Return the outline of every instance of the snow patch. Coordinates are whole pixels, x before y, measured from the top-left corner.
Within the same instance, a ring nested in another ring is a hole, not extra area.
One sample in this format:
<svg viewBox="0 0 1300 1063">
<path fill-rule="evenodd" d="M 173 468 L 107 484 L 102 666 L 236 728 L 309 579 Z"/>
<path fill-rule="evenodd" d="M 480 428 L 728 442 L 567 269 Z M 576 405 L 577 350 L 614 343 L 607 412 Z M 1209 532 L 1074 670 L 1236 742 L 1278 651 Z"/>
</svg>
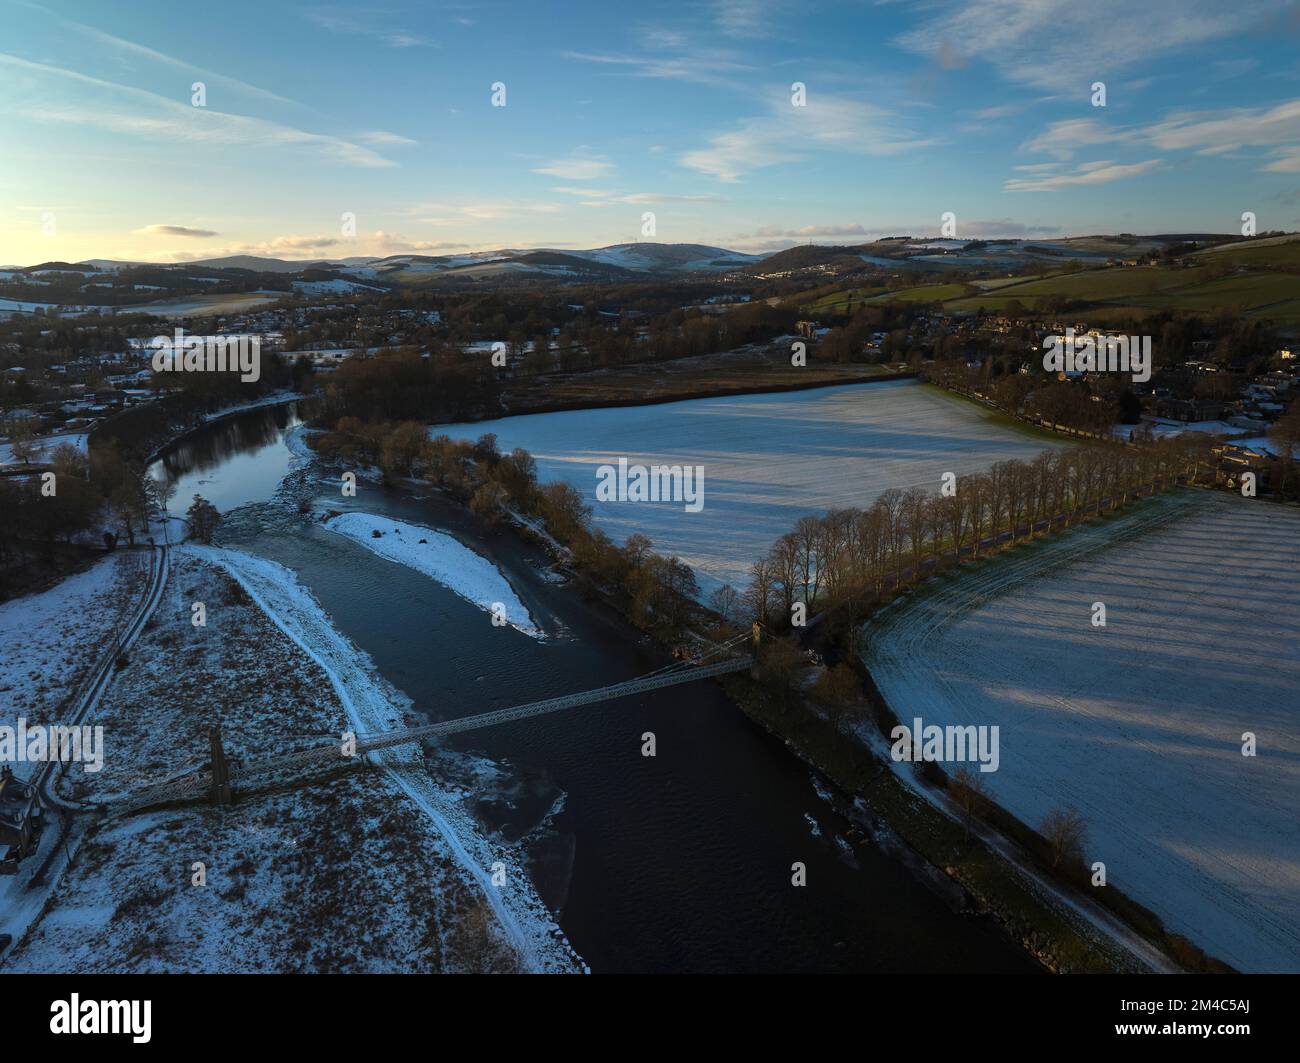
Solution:
<svg viewBox="0 0 1300 1063">
<path fill-rule="evenodd" d="M 465 546 L 452 536 L 419 525 L 409 524 L 369 513 L 352 512 L 336 516 L 324 522 L 324 528 L 350 537 L 382 557 L 418 571 L 446 587 L 462 598 L 491 614 L 495 602 L 503 605 L 510 626 L 536 639 L 545 640 L 545 633 L 533 620 L 528 610 L 505 577 L 493 562 Z"/>
</svg>

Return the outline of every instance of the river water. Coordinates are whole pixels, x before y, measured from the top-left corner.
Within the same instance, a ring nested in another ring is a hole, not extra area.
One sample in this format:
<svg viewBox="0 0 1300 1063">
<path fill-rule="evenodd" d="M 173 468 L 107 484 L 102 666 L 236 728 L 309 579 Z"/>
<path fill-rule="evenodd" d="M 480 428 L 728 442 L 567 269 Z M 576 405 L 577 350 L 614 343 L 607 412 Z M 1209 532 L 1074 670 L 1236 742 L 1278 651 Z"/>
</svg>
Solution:
<svg viewBox="0 0 1300 1063">
<path fill-rule="evenodd" d="M 848 824 L 817 791 L 823 784 L 776 740 L 748 721 L 711 680 L 452 737 L 453 749 L 484 755 L 503 768 L 506 784 L 479 805 L 484 828 L 524 839 L 535 881 L 571 942 L 594 971 L 1029 972 L 1038 966 L 984 920 L 958 914 L 922 878 L 871 840 L 847 841 Z M 165 453 L 149 471 L 177 486 L 172 511 L 181 514 L 197 492 L 227 514 L 220 543 L 273 559 L 293 570 L 351 640 L 432 720 L 458 717 L 625 680 L 661 666 L 667 658 L 617 617 L 549 578 L 544 555 L 505 530 L 493 532 L 452 502 L 360 482 L 355 499 L 342 497 L 337 474 L 295 458 L 285 438 L 300 422 L 296 408 L 284 405 L 218 421 Z M 498 564 L 549 638 L 541 642 L 509 627 L 492 627 L 490 616 L 419 573 L 377 557 L 363 546 L 320 527 L 323 514 L 350 510 L 379 514 L 449 532 Z M 807 886 L 791 885 L 791 864 L 806 864 Z M 657 757 L 641 756 L 643 733 L 657 736 Z"/>
</svg>

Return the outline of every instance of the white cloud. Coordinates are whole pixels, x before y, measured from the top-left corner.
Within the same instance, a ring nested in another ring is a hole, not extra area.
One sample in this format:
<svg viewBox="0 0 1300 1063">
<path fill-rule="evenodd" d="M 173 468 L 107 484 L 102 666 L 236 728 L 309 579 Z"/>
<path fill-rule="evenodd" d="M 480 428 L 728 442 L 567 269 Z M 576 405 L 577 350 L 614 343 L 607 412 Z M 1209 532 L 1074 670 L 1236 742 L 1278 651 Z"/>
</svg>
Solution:
<svg viewBox="0 0 1300 1063">
<path fill-rule="evenodd" d="M 1075 149 L 1132 139 L 1132 135 L 1122 130 L 1115 130 L 1092 118 L 1080 118 L 1052 123 L 1045 131 L 1022 145 L 1022 150 L 1042 152 L 1062 160 L 1072 159 Z"/>
<path fill-rule="evenodd" d="M 896 40 L 904 49 L 939 61 L 957 49 L 962 55 L 992 63 L 1009 80 L 1043 88 L 1085 95 L 1102 59 L 1106 70 L 1113 71 L 1150 62 L 1156 58 L 1240 34 L 1290 6 L 1291 0 L 1236 0 L 1231 5 L 1218 0 L 1089 0 L 946 0 L 929 6 L 930 15 Z"/>
<path fill-rule="evenodd" d="M 1047 153 L 1059 160 L 1070 160 L 1078 148 L 1115 143 L 1139 146 L 1148 151 L 1153 147 L 1168 152 L 1189 151 L 1208 156 L 1222 156 L 1250 149 L 1269 149 L 1273 160 L 1261 168 L 1270 172 L 1296 172 L 1296 158 L 1300 156 L 1300 99 L 1292 99 L 1273 106 L 1176 113 L 1160 121 L 1144 126 L 1113 128 L 1091 118 L 1069 120 L 1049 125 L 1045 131 L 1022 145 L 1023 150 Z M 1050 172 L 1052 163 L 1041 168 Z"/>
<path fill-rule="evenodd" d="M 635 55 L 570 52 L 564 53 L 564 58 L 603 66 L 630 76 L 711 85 L 729 85 L 737 88 L 737 82 L 731 76 L 752 73 L 756 68 L 731 50 L 717 49 L 683 48 L 672 54 Z"/>
<path fill-rule="evenodd" d="M 1004 192 L 1028 192 L 1055 191 L 1069 187 L 1098 185 L 1142 175 L 1155 169 L 1161 164 L 1158 158 L 1130 164 L 1120 164 L 1107 160 L 1083 164 L 1073 173 L 1043 170 L 1032 176 L 1009 179 L 1004 186 Z"/>
<path fill-rule="evenodd" d="M 170 252 L 161 260 L 181 262 L 239 255 L 251 255 L 297 261 L 336 261 L 340 259 L 371 256 L 380 257 L 401 254 L 437 254 L 458 252 L 474 246 L 458 242 L 417 240 L 399 233 L 377 230 L 372 232 L 359 232 L 356 238 L 347 240 L 323 235 L 283 235 L 259 241 L 236 242 L 224 247 L 192 251 Z M 124 257 L 147 258 L 153 253 L 132 249 Z"/>
<path fill-rule="evenodd" d="M 1300 99 L 1295 99 L 1267 108 L 1241 108 L 1208 112 L 1196 112 L 1177 115 L 1143 129 L 1140 135 L 1166 150 L 1191 149 L 1201 154 L 1218 155 L 1248 147 L 1300 145 Z"/>
<path fill-rule="evenodd" d="M 650 192 L 624 193 L 616 191 L 575 187 L 557 186 L 552 191 L 563 194 L 583 197 L 583 205 L 594 206 L 614 204 L 691 203 L 707 203 L 724 202 L 725 198 L 714 194 L 679 194 Z"/>
<path fill-rule="evenodd" d="M 64 18 L 38 4 L 22 3 L 21 6 L 38 11 L 55 19 L 61 24 L 101 44 L 133 56 L 160 63 L 185 72 L 187 76 L 208 82 L 225 85 L 244 93 L 275 102 L 297 106 L 295 101 L 233 77 L 207 69 L 79 22 Z"/>
<path fill-rule="evenodd" d="M 392 11 L 378 10 L 371 12 L 360 11 L 353 7 L 346 8 L 324 7 L 306 10 L 304 14 L 314 24 L 333 33 L 351 36 L 369 37 L 395 48 L 404 48 L 430 45 L 436 43 L 423 35 L 413 32 L 394 24 Z"/>
<path fill-rule="evenodd" d="M 534 167 L 532 172 L 576 181 L 593 180 L 608 176 L 613 171 L 613 165 L 607 158 L 585 155 L 573 155 L 568 158 L 552 160 L 539 167 Z"/>
<path fill-rule="evenodd" d="M 356 139 L 368 144 L 380 146 L 406 146 L 418 144 L 416 140 L 397 134 L 381 130 L 374 130 L 361 133 L 357 135 Z"/>
<path fill-rule="evenodd" d="M 864 155 L 893 155 L 937 143 L 896 125 L 892 113 L 878 106 L 822 93 L 809 94 L 806 107 L 793 107 L 788 95 L 779 92 L 769 98 L 767 115 L 744 120 L 737 129 L 714 136 L 707 147 L 688 152 L 679 157 L 681 165 L 732 183 L 754 169 L 805 159 L 811 151 L 834 151 Z"/>
<path fill-rule="evenodd" d="M 109 130 L 175 144 L 234 146 L 251 150 L 284 147 L 306 148 L 341 163 L 359 167 L 388 167 L 396 164 L 365 147 L 337 137 L 313 133 L 273 121 L 192 106 L 144 90 L 98 79 L 67 69 L 29 61 L 0 52 L 0 85 L 9 82 L 0 98 L 8 97 L 0 112 L 31 121 L 67 124 Z M 75 102 L 61 101 L 40 82 L 53 82 L 78 90 Z"/>
<path fill-rule="evenodd" d="M 720 31 L 731 36 L 754 38 L 771 35 L 773 19 L 783 12 L 788 5 L 782 0 L 713 0 L 714 21 Z"/>
</svg>

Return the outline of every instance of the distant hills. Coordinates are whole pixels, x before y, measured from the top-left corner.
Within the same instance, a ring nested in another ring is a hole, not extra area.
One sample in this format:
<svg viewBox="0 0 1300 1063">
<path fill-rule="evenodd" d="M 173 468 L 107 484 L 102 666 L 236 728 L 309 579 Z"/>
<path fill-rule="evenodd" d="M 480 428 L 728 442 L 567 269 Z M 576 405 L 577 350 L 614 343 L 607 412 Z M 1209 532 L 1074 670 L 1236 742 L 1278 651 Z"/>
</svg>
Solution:
<svg viewBox="0 0 1300 1063">
<path fill-rule="evenodd" d="M 1085 270 L 1093 274 L 1110 264 L 1125 267 L 1166 253 L 1234 267 L 1292 271 L 1300 254 L 1297 235 L 1265 233 L 1250 239 L 1203 232 L 1150 235 L 1123 234 L 1033 239 L 1003 238 L 944 239 L 901 235 L 852 245 L 805 244 L 762 255 L 695 243 L 630 242 L 589 249 L 514 248 L 443 255 L 409 254 L 294 260 L 265 256 L 239 255 L 177 263 L 139 263 L 102 259 L 0 268 L 0 299 L 28 313 L 38 306 L 110 306 L 118 309 L 192 297 L 209 299 L 238 294 L 329 296 L 430 288 L 482 288 L 577 284 L 617 284 L 653 281 L 718 282 L 731 285 L 805 277 L 832 282 L 854 277 L 866 282 L 909 275 L 904 288 L 951 287 L 946 275 L 976 285 L 980 279 L 1033 278 Z M 1291 299 L 1284 284 L 1269 297 Z M 1150 281 L 1145 271 L 1133 283 Z"/>
<path fill-rule="evenodd" d="M 927 263 L 957 267 L 1056 259 L 1101 260 L 1142 254 L 1176 242 L 1223 243 L 1232 239 L 1215 233 L 1071 237 L 1038 240 L 985 238 L 953 240 L 905 236 L 851 245 L 804 244 L 767 254 L 750 254 L 709 245 L 647 242 L 622 243 L 593 249 L 518 248 L 443 255 L 409 254 L 294 260 L 266 256 L 238 255 L 176 263 L 134 262 L 93 258 L 79 263 L 45 263 L 30 267 L 3 267 L 30 274 L 40 270 L 75 269 L 109 273 L 132 268 L 149 267 L 183 273 L 189 270 L 235 270 L 266 274 L 300 274 L 310 271 L 341 273 L 363 279 L 387 281 L 397 285 L 425 282 L 435 276 L 483 279 L 512 275 L 580 279 L 658 274 L 745 272 L 762 275 L 820 267 L 849 269 L 869 265 L 923 266 Z"/>
<path fill-rule="evenodd" d="M 335 259 L 295 260 L 249 255 L 239 255 L 177 263 L 159 263 L 90 259 L 77 264 L 45 263 L 28 269 L 74 268 L 78 265 L 106 271 L 128 267 L 155 266 L 180 269 L 187 267 L 246 270 L 263 273 L 298 273 L 308 270 L 331 270 L 375 276 L 405 271 L 435 273 L 484 271 L 489 273 L 521 268 L 553 273 L 562 270 L 584 273 L 626 272 L 631 273 L 718 271 L 732 270 L 758 261 L 763 257 L 712 246 L 693 244 L 627 243 L 586 250 L 546 248 L 501 250 L 439 256 L 416 254 L 385 256 L 358 256 Z"/>
</svg>

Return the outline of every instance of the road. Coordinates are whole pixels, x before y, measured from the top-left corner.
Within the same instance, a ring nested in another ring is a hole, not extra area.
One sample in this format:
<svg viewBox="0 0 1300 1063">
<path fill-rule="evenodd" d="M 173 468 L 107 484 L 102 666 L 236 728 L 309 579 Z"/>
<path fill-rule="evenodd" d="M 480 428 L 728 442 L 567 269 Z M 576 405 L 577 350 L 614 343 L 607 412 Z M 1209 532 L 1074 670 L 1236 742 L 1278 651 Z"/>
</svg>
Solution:
<svg viewBox="0 0 1300 1063">
<path fill-rule="evenodd" d="M 114 642 L 110 643 L 101 657 L 74 693 L 66 718 L 60 722 L 62 726 L 77 726 L 90 714 L 115 673 L 117 660 L 136 640 L 161 600 L 169 569 L 168 547 L 155 545 L 150 548 L 150 567 L 149 584 L 136 610 L 127 621 Z M 69 812 L 87 812 L 90 807 L 63 801 L 55 792 L 57 781 L 67 770 L 67 763 L 50 761 L 42 765 L 36 776 L 36 784 L 43 804 L 46 808 Z"/>
<path fill-rule="evenodd" d="M 58 778 L 66 771 L 67 764 L 45 762 L 34 777 L 42 803 L 49 813 L 59 813 L 47 823 L 36 853 L 21 862 L 17 876 L 0 878 L 0 931 L 10 936 L 15 946 L 39 916 L 61 876 L 68 866 L 89 822 L 85 817 L 74 819 L 74 814 L 97 811 L 94 807 L 63 801 L 55 793 Z M 89 716 L 113 677 L 119 654 L 134 643 L 160 602 L 169 570 L 167 547 L 151 546 L 149 583 L 137 607 L 120 631 L 119 637 L 107 645 L 102 655 L 74 692 L 63 726 L 77 726 Z M 9 950 L 0 955 L 1 966 Z"/>
</svg>

